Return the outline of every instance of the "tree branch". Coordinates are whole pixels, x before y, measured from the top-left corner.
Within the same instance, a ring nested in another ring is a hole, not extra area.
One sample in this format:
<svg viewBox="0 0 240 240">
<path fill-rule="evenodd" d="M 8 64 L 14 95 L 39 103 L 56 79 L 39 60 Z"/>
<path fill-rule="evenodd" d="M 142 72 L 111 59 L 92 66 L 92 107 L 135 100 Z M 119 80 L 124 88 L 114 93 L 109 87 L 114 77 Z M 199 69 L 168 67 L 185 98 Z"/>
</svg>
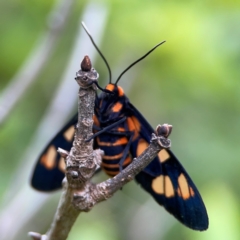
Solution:
<svg viewBox="0 0 240 240">
<path fill-rule="evenodd" d="M 64 187 L 57 211 L 50 229 L 45 236 L 32 232 L 28 234 L 35 240 L 65 240 L 67 237 L 77 217 L 82 211 L 86 212 L 92 209 L 94 205 L 111 197 L 115 192 L 123 187 L 126 183 L 130 181 L 154 159 L 160 150 L 170 147 L 171 143 L 168 137 L 172 130 L 172 126 L 166 124 L 157 126 L 156 133 L 152 134 L 151 142 L 147 149 L 126 168 L 114 177 L 98 184 L 91 183 L 90 180 L 101 163 L 101 158 L 103 154 L 103 150 L 93 150 L 93 146 L 92 141 L 86 141 L 92 134 L 94 107 L 96 92 L 96 82 L 98 78 L 98 73 L 93 69 L 89 58 L 85 56 L 81 65 L 82 70 L 78 70 L 76 79 L 80 87 L 79 92 L 78 115 L 78 123 L 76 129 L 73 146 L 70 152 L 60 149 L 58 150 L 65 159 L 66 167 L 66 177 L 63 182 Z"/>
</svg>

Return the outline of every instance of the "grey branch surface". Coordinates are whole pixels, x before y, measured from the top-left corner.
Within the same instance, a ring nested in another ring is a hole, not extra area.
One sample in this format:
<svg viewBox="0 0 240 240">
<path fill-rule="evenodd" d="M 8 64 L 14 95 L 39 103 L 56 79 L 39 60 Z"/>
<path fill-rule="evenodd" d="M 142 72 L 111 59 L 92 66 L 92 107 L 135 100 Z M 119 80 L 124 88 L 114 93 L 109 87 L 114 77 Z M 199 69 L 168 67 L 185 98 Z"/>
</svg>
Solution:
<svg viewBox="0 0 240 240">
<path fill-rule="evenodd" d="M 65 159 L 66 167 L 66 177 L 63 182 L 64 188 L 53 222 L 48 232 L 44 235 L 32 232 L 29 233 L 33 240 L 65 240 L 67 237 L 76 219 L 80 213 L 90 211 L 94 205 L 111 197 L 115 192 L 123 187 L 126 183 L 130 181 L 154 159 L 160 150 L 171 147 L 171 142 L 167 138 L 172 130 L 172 126 L 166 124 L 157 126 L 156 134 L 152 134 L 151 142 L 147 149 L 126 168 L 114 177 L 98 184 L 94 184 L 90 181 L 96 170 L 100 167 L 103 151 L 98 149 L 93 151 L 93 140 L 89 142 L 86 141 L 92 134 L 95 97 L 97 88 L 95 84 L 98 78 L 98 73 L 92 67 L 89 57 L 85 56 L 81 65 L 81 70 L 78 71 L 76 79 L 80 87 L 79 91 L 78 112 L 78 123 L 76 129 L 73 145 L 69 153 L 62 149 L 58 150 Z"/>
<path fill-rule="evenodd" d="M 34 191 L 29 184 L 29 176 L 33 170 L 32 168 L 38 154 L 45 146 L 47 141 L 55 134 L 57 129 L 60 129 L 72 113 L 73 107 L 76 111 L 76 104 L 78 88 L 76 86 L 76 82 L 72 80 L 77 68 L 79 70 L 79 56 L 83 56 L 87 53 L 91 56 L 91 60 L 95 62 L 97 54 L 91 43 L 82 28 L 81 23 L 83 19 L 88 23 L 88 27 L 94 32 L 94 37 L 97 42 L 101 42 L 107 21 L 109 10 L 107 4 L 102 2 L 89 2 L 80 8 L 80 15 L 75 27 L 77 27 L 73 45 L 68 47 L 69 54 L 68 62 L 64 68 L 60 79 L 58 85 L 55 86 L 55 90 L 43 116 L 42 117 L 34 133 L 30 142 L 22 152 L 18 165 L 16 165 L 9 183 L 6 182 L 6 187 L 0 207 L 0 240 L 6 240 L 25 239 L 27 225 L 32 223 L 33 219 L 36 218 L 37 214 L 42 208 L 50 203 L 50 199 L 56 194 L 50 194 Z M 21 221 L 15 216 L 21 214 Z M 0 95 L 0 107 L 2 107 L 2 99 Z M 59 38 L 61 38 L 63 31 L 61 31 Z M 52 7 L 55 12 L 55 3 Z M 27 67 L 29 73 L 30 66 Z M 35 53 L 34 49 L 32 55 Z"/>
</svg>

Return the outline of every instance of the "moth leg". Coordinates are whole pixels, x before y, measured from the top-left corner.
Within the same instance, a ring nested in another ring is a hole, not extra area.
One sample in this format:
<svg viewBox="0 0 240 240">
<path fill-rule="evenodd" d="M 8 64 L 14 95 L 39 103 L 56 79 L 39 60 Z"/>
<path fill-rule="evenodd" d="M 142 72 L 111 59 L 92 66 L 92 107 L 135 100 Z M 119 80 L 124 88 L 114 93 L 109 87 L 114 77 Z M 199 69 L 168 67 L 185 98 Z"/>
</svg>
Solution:
<svg viewBox="0 0 240 240">
<path fill-rule="evenodd" d="M 126 117 L 124 117 L 122 118 L 116 122 L 104 128 L 96 133 L 86 140 L 84 141 L 87 142 L 88 142 L 95 138 L 97 136 L 103 133 L 109 131 L 107 130 L 111 130 L 113 128 L 126 120 Z"/>
<path fill-rule="evenodd" d="M 119 167 L 120 173 L 123 169 L 123 164 L 129 151 L 134 135 L 134 132 L 130 132 L 130 137 L 126 146 L 123 152 L 123 155 L 119 162 Z"/>
</svg>

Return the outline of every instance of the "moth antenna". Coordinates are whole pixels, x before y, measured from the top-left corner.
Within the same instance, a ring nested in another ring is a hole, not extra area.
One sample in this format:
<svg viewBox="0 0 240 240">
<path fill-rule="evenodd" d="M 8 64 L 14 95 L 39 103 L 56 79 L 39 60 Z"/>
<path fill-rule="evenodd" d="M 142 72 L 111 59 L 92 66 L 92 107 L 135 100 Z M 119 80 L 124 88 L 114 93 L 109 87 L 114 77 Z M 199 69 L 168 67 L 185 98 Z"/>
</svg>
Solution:
<svg viewBox="0 0 240 240">
<path fill-rule="evenodd" d="M 106 65 L 108 70 L 109 76 L 109 83 L 111 83 L 112 76 L 110 67 L 106 59 L 100 50 L 97 46 L 92 37 L 84 22 L 82 22 L 82 25 L 85 31 L 89 37 L 91 41 L 95 48 L 102 58 Z"/>
<path fill-rule="evenodd" d="M 167 41 L 163 41 L 159 43 L 150 50 L 144 55 L 135 61 L 122 72 L 117 79 L 115 83 L 116 86 L 118 82 L 125 72 L 126 72 L 137 63 L 142 60 L 146 57 L 153 51 L 158 47 Z"/>
</svg>

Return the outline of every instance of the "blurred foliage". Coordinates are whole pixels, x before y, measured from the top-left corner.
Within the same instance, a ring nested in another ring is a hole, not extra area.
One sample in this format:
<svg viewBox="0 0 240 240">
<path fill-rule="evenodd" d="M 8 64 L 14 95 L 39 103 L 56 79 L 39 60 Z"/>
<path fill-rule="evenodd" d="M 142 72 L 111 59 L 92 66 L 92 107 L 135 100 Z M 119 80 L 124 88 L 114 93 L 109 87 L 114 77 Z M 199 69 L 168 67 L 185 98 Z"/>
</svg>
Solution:
<svg viewBox="0 0 240 240">
<path fill-rule="evenodd" d="M 210 223 L 209 230 L 204 233 L 194 232 L 181 225 L 170 216 L 133 182 L 105 203 L 101 203 L 89 213 L 80 216 L 70 235 L 69 239 L 145 239 L 195 239 L 199 240 L 212 239 L 228 239 L 232 240 L 240 238 L 239 222 L 240 192 L 239 175 L 240 163 L 238 159 L 240 155 L 239 141 L 240 129 L 239 125 L 240 81 L 240 1 L 156 1 L 136 0 L 124 2 L 120 1 L 104 1 L 110 8 L 109 17 L 100 48 L 110 63 L 112 68 L 118 70 L 114 74 L 114 80 L 122 70 L 160 41 L 168 41 L 121 78 L 120 84 L 133 82 L 128 95 L 131 101 L 143 114 L 153 126 L 166 122 L 174 126 L 171 137 L 173 150 L 194 180 L 201 193 L 209 213 Z M 85 2 L 76 2 L 62 35 L 57 44 L 57 49 L 36 82 L 31 86 L 4 124 L 0 126 L 0 157 L 1 171 L 0 192 L 3 196 L 16 168 L 23 153 L 29 144 L 53 94 L 57 83 L 67 63 L 77 27 Z M 47 16 L 53 5 L 53 1 L 27 1 L 11 0 L 0 2 L 0 53 L 0 90 L 3 90 L 31 52 L 37 40 L 46 29 Z M 55 197 L 36 218 L 24 230 L 46 231 L 52 219 L 54 210 L 57 205 L 57 197 Z M 107 71 L 99 56 L 95 66 L 100 75 L 100 81 L 107 77 Z M 161 220 L 163 215 L 165 220 Z"/>
</svg>

